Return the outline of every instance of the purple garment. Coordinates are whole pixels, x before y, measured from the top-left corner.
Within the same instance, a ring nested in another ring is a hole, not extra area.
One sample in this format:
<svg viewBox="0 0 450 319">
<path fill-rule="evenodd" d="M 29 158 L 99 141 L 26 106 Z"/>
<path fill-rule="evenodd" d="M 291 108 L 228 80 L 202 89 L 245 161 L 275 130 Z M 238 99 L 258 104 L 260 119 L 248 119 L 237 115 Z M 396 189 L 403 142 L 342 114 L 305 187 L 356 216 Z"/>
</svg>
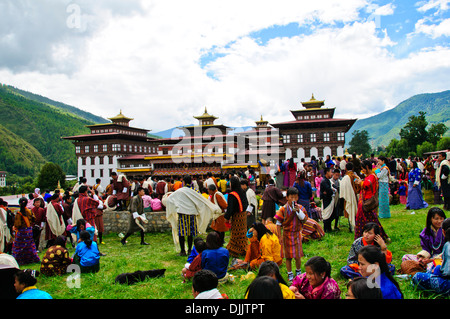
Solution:
<svg viewBox="0 0 450 319">
<path fill-rule="evenodd" d="M 441 253 L 445 243 L 445 239 L 442 232 L 442 231 L 441 227 L 435 234 L 433 230 L 431 230 L 435 235 L 436 236 L 426 234 L 425 229 L 420 233 L 420 242 L 422 249 L 430 253 L 431 257 L 433 257 L 433 256 Z"/>
<path fill-rule="evenodd" d="M 414 181 L 410 181 L 409 184 L 407 201 L 406 206 L 407 209 L 419 209 L 426 208 L 428 207 L 428 203 L 423 199 L 423 196 L 420 184 L 415 187 L 414 186 Z"/>
</svg>

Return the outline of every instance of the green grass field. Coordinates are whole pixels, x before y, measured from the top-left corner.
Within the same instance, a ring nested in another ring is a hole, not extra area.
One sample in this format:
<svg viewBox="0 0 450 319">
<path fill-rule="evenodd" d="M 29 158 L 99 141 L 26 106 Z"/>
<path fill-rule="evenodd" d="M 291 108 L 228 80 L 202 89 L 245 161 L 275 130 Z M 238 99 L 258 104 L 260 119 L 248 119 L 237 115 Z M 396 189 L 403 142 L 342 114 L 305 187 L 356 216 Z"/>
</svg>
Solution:
<svg viewBox="0 0 450 319">
<path fill-rule="evenodd" d="M 146 233 L 146 241 L 151 244 L 147 246 L 140 245 L 140 238 L 138 232 L 129 238 L 127 246 L 122 246 L 118 234 L 110 234 L 104 237 L 105 245 L 99 245 L 101 252 L 108 254 L 101 258 L 101 271 L 95 274 L 81 274 L 80 288 L 69 288 L 70 274 L 57 277 L 39 276 L 37 287 L 51 294 L 56 299 L 193 299 L 191 291 L 191 282 L 182 283 L 181 271 L 186 261 L 186 257 L 177 256 L 178 251 L 173 244 L 171 233 Z M 391 206 L 391 218 L 381 220 L 382 224 L 392 241 L 387 247 L 393 254 L 393 263 L 398 270 L 403 255 L 409 253 L 414 254 L 421 250 L 420 245 L 419 234 L 424 227 L 428 209 L 417 210 L 413 212 L 405 210 L 404 205 Z M 322 240 L 310 242 L 303 244 L 305 256 L 302 260 L 302 273 L 304 269 L 304 264 L 311 256 L 322 256 L 332 264 L 332 276 L 339 284 L 342 292 L 341 297 L 345 298 L 347 280 L 342 277 L 339 272 L 340 268 L 346 264 L 346 260 L 354 235 L 348 231 L 348 224 L 346 218 L 340 217 L 340 231 L 327 234 Z M 165 277 L 148 279 L 140 283 L 130 286 L 113 283 L 116 276 L 125 272 L 133 272 L 137 270 L 162 269 L 166 269 Z M 247 273 L 243 270 L 233 271 L 236 278 L 234 282 L 228 282 L 218 286 L 222 293 L 226 293 L 230 299 L 242 299 L 250 280 L 241 280 L 241 276 Z M 417 290 L 410 284 L 410 280 L 398 280 L 405 299 L 434 299 L 443 297 Z M 283 278 L 287 278 L 285 264 L 280 267 Z M 33 264 L 26 267 L 38 270 L 41 264 Z M 75 250 L 68 244 L 70 255 Z M 43 252 L 39 256 L 42 258 Z"/>
</svg>

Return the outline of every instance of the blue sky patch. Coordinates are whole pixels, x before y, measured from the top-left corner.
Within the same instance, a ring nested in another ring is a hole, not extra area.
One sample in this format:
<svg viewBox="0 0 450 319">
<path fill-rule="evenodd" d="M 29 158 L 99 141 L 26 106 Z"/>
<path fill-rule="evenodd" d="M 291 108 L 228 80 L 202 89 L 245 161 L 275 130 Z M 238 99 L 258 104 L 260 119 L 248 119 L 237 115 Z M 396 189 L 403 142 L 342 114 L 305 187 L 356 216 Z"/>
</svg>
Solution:
<svg viewBox="0 0 450 319">
<path fill-rule="evenodd" d="M 416 24 L 420 19 L 425 19 L 425 24 L 430 25 L 437 24 L 450 17 L 450 10 L 440 10 L 439 5 L 422 12 L 417 9 L 428 3 L 428 0 L 419 0 L 415 1 L 409 0 L 375 0 L 367 7 L 363 8 L 358 12 L 359 16 L 358 19 L 349 23 L 358 22 L 365 22 L 374 21 L 376 26 L 376 36 L 383 38 L 387 36 L 395 44 L 385 47 L 395 58 L 404 58 L 408 56 L 412 53 L 418 52 L 424 49 L 437 46 L 448 47 L 449 43 L 447 36 L 443 36 L 433 39 L 428 35 L 416 32 Z M 285 25 L 274 25 L 251 33 L 246 36 L 252 38 L 259 46 L 266 46 L 270 40 L 278 38 L 290 38 L 298 36 L 308 36 L 321 29 L 326 28 L 338 29 L 344 27 L 344 22 L 337 21 L 333 24 L 325 24 L 316 19 L 300 25 L 298 22 L 292 22 Z M 200 66 L 206 70 L 206 66 L 210 63 L 222 57 L 227 56 L 223 49 L 213 46 L 202 55 L 199 62 Z M 376 9 L 384 6 L 389 5 L 394 9 L 393 14 L 379 15 L 376 14 Z M 214 72 L 207 70 L 207 76 L 215 79 Z M 228 48 L 235 42 L 231 42 L 223 48 Z"/>
</svg>

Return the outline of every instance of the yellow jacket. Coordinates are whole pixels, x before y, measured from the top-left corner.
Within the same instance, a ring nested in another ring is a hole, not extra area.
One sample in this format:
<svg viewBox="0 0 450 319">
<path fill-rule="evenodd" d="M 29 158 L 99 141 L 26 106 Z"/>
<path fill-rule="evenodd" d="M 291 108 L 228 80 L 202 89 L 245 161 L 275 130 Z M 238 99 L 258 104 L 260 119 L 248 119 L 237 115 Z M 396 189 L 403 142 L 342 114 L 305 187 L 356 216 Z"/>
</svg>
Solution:
<svg viewBox="0 0 450 319">
<path fill-rule="evenodd" d="M 269 260 L 273 261 L 277 263 L 281 262 L 282 258 L 281 257 L 281 246 L 279 242 L 278 238 L 275 234 L 269 235 L 270 234 L 265 234 L 260 240 L 261 257 L 265 260 Z"/>
</svg>

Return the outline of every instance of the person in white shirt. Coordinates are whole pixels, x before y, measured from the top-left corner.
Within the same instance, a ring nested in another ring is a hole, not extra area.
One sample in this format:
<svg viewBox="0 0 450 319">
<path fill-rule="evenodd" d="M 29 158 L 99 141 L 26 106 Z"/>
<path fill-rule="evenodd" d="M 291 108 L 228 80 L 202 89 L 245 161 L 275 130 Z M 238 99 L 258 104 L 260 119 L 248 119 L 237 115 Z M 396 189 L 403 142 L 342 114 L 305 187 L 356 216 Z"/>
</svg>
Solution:
<svg viewBox="0 0 450 319">
<path fill-rule="evenodd" d="M 105 193 L 104 189 L 101 184 L 101 179 L 99 178 L 96 179 L 96 183 L 93 187 L 93 190 L 97 190 L 98 193 L 100 197 L 103 197 L 104 195 L 104 191 Z"/>
<path fill-rule="evenodd" d="M 339 168 L 343 174 L 345 174 L 347 161 L 346 160 L 347 156 L 346 158 L 346 155 L 344 155 L 342 160 L 340 162 Z"/>
<path fill-rule="evenodd" d="M 195 274 L 192 280 L 192 293 L 195 299 L 228 299 L 226 295 L 222 295 L 218 289 L 217 290 L 218 284 L 218 280 L 217 276 L 212 270 L 202 269 Z"/>
<path fill-rule="evenodd" d="M 207 189 L 209 185 L 213 184 L 214 185 L 217 187 L 217 185 L 214 179 L 213 178 L 212 173 L 210 172 L 207 173 L 207 178 L 204 183 L 204 188 L 206 188 Z"/>
<path fill-rule="evenodd" d="M 246 195 L 249 206 L 243 208 L 247 210 L 247 229 L 251 228 L 251 225 L 256 221 L 256 217 L 258 205 L 258 203 L 255 192 L 253 190 L 249 185 L 249 181 L 246 179 L 242 179 L 240 182 L 241 186 L 244 191 Z"/>
</svg>

